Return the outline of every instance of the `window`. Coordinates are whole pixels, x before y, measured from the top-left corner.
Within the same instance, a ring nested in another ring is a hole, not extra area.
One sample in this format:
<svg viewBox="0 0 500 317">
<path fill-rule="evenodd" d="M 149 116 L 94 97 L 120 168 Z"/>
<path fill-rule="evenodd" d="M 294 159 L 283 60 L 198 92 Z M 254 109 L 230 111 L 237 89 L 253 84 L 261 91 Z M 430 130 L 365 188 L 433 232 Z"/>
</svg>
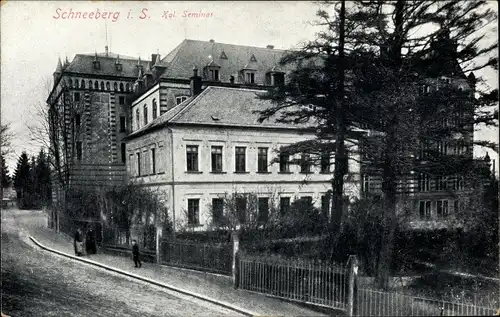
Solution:
<svg viewBox="0 0 500 317">
<path fill-rule="evenodd" d="M 221 224 L 223 219 L 223 214 L 224 202 L 222 198 L 213 198 L 212 201 L 212 215 L 213 223 L 216 224 Z"/>
<path fill-rule="evenodd" d="M 321 160 L 320 164 L 321 169 L 321 173 L 329 173 L 330 171 L 330 153 L 328 152 L 323 152 L 321 155 Z"/>
<path fill-rule="evenodd" d="M 198 170 L 198 146 L 193 145 L 189 145 L 186 147 L 187 167 L 187 171 L 190 172 L 197 172 Z"/>
<path fill-rule="evenodd" d="M 437 216 L 441 218 L 447 217 L 448 215 L 448 200 L 438 200 L 437 203 Z"/>
<path fill-rule="evenodd" d="M 448 146 L 446 142 L 438 142 L 437 147 L 438 153 L 440 153 L 442 155 L 446 155 L 448 150 Z"/>
<path fill-rule="evenodd" d="M 260 147 L 258 149 L 258 172 L 267 172 L 268 170 L 268 148 Z"/>
<path fill-rule="evenodd" d="M 81 88 L 84 89 L 85 89 L 85 82 L 82 78 L 81 83 Z"/>
<path fill-rule="evenodd" d="M 89 80 L 89 89 L 92 89 L 93 88 L 93 84 L 91 80 Z"/>
<path fill-rule="evenodd" d="M 141 128 L 140 127 L 140 117 L 139 110 L 137 107 L 136 112 L 136 119 L 137 129 Z"/>
<path fill-rule="evenodd" d="M 438 176 L 436 179 L 436 190 L 446 190 L 447 188 L 447 178 L 444 176 Z"/>
<path fill-rule="evenodd" d="M 108 82 L 106 82 L 106 90 L 109 91 L 110 89 L 110 83 Z"/>
<path fill-rule="evenodd" d="M 236 147 L 235 150 L 235 172 L 245 172 L 246 168 L 245 164 L 246 162 L 246 148 L 244 147 Z"/>
<path fill-rule="evenodd" d="M 141 176 L 141 160 L 140 153 L 138 153 L 136 154 L 137 158 L 137 176 Z"/>
<path fill-rule="evenodd" d="M 80 94 L 79 92 L 75 92 L 74 95 L 74 100 L 75 102 L 79 102 L 81 100 L 80 98 Z"/>
<path fill-rule="evenodd" d="M 77 142 L 76 143 L 77 160 L 80 161 L 81 161 L 82 157 L 82 143 L 83 142 L 79 141 Z"/>
<path fill-rule="evenodd" d="M 123 83 L 120 83 L 119 88 L 120 86 L 120 91 L 123 92 L 124 91 L 124 87 Z"/>
<path fill-rule="evenodd" d="M 180 96 L 176 97 L 176 104 L 178 105 L 186 100 L 187 100 L 188 97 L 186 96 Z"/>
<path fill-rule="evenodd" d="M 219 79 L 219 70 L 217 69 L 211 69 L 209 70 L 210 80 L 214 81 L 218 81 Z"/>
<path fill-rule="evenodd" d="M 144 105 L 143 108 L 144 121 L 144 125 L 147 125 L 148 123 L 148 110 L 147 105 Z"/>
<path fill-rule="evenodd" d="M 280 172 L 285 173 L 286 173 L 290 172 L 289 163 L 290 156 L 287 154 L 281 153 L 279 157 L 280 171 Z"/>
<path fill-rule="evenodd" d="M 78 87 L 79 85 L 79 80 L 78 81 L 76 78 L 75 83 L 74 87 L 76 88 L 80 88 Z"/>
<path fill-rule="evenodd" d="M 157 103 L 156 99 L 153 99 L 152 103 L 153 111 L 152 109 L 153 120 L 157 118 Z"/>
<path fill-rule="evenodd" d="M 121 143 L 121 157 L 122 163 L 125 163 L 126 159 L 126 145 L 125 143 Z"/>
<path fill-rule="evenodd" d="M 222 163 L 222 146 L 212 146 L 211 151 L 211 156 L 212 172 L 222 172 L 223 168 Z"/>
<path fill-rule="evenodd" d="M 453 179 L 453 189 L 456 190 L 462 190 L 464 189 L 464 185 L 463 176 L 457 176 L 457 177 Z"/>
<path fill-rule="evenodd" d="M 81 124 L 81 116 L 80 114 L 76 114 L 75 117 L 75 128 L 76 132 L 79 132 Z"/>
<path fill-rule="evenodd" d="M 301 171 L 301 173 L 308 173 L 310 172 L 310 168 L 309 155 L 308 153 L 303 153 L 301 159 L 300 167 Z"/>
<path fill-rule="evenodd" d="M 269 198 L 265 197 L 266 198 L 263 197 L 259 198 L 258 199 L 258 222 L 265 222 L 268 220 L 269 214 Z"/>
<path fill-rule="evenodd" d="M 118 84 L 115 82 L 113 86 L 115 87 L 113 87 L 115 92 L 116 91 L 118 90 Z"/>
<path fill-rule="evenodd" d="M 305 203 L 309 205 L 312 205 L 312 197 L 310 196 L 302 196 L 300 199 Z"/>
<path fill-rule="evenodd" d="M 419 214 L 421 219 L 428 218 L 430 218 L 431 214 L 431 201 L 419 201 Z"/>
<path fill-rule="evenodd" d="M 98 81 L 95 81 L 94 84 L 94 88 L 95 90 L 99 90 L 99 85 Z"/>
<path fill-rule="evenodd" d="M 330 208 L 330 197 L 327 195 L 322 195 L 321 198 L 321 210 L 322 214 L 324 217 L 328 217 Z"/>
<path fill-rule="evenodd" d="M 418 178 L 418 191 L 422 192 L 429 191 L 430 189 L 430 176 L 422 173 L 419 173 Z"/>
<path fill-rule="evenodd" d="M 420 86 L 420 93 L 422 94 L 429 93 L 430 91 L 430 86 L 428 85 L 424 85 Z"/>
<path fill-rule="evenodd" d="M 285 81 L 284 78 L 284 73 L 275 73 L 271 76 L 273 76 L 274 82 L 274 86 L 283 86 Z"/>
<path fill-rule="evenodd" d="M 101 81 L 100 87 L 102 92 L 103 91 L 105 90 L 105 85 L 103 81 Z"/>
<path fill-rule="evenodd" d="M 288 213 L 290 208 L 290 197 L 281 197 L 280 200 L 280 215 L 282 215 L 282 216 Z"/>
<path fill-rule="evenodd" d="M 188 225 L 199 225 L 199 199 L 188 199 Z"/>
<path fill-rule="evenodd" d="M 156 162 L 155 149 L 153 149 L 155 148 L 151 149 L 151 160 L 152 174 L 156 174 Z"/>
<path fill-rule="evenodd" d="M 119 96 L 119 103 L 120 105 L 124 105 L 125 103 L 125 97 L 123 96 Z"/>
<path fill-rule="evenodd" d="M 126 91 L 129 92 L 130 92 L 131 87 L 130 89 L 130 83 L 127 83 L 126 86 Z"/>
<path fill-rule="evenodd" d="M 247 72 L 246 75 L 246 83 L 251 83 L 251 84 L 255 83 L 255 73 L 251 72 Z"/>
<path fill-rule="evenodd" d="M 246 219 L 246 198 L 242 197 L 237 197 L 235 203 L 236 201 L 236 211 L 238 218 L 238 219 L 241 224 L 245 223 Z"/>
<path fill-rule="evenodd" d="M 126 117 L 124 116 L 120 116 L 120 132 L 126 132 Z"/>
</svg>

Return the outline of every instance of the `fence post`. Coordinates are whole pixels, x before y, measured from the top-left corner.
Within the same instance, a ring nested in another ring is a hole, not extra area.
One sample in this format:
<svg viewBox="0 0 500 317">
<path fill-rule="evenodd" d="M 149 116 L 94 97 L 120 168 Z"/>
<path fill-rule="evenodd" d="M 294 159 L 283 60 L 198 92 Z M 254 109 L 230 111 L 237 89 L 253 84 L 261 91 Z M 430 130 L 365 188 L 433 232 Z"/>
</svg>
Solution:
<svg viewBox="0 0 500 317">
<path fill-rule="evenodd" d="M 157 225 L 156 228 L 156 258 L 157 264 L 161 264 L 161 247 L 162 231 L 162 227 Z"/>
<path fill-rule="evenodd" d="M 233 284 L 236 289 L 238 287 L 239 267 L 239 263 L 237 263 L 239 259 L 238 255 L 239 247 L 239 235 L 237 231 L 233 232 L 231 236 L 232 240 L 233 247 L 232 264 L 232 272 Z"/>
<path fill-rule="evenodd" d="M 350 259 L 348 277 L 349 278 L 348 283 L 348 292 L 347 315 L 350 316 L 354 316 L 354 307 L 355 293 L 354 295 L 355 289 L 355 285 L 358 273 L 358 261 L 357 256 L 353 255 L 352 255 L 348 258 Z"/>
</svg>

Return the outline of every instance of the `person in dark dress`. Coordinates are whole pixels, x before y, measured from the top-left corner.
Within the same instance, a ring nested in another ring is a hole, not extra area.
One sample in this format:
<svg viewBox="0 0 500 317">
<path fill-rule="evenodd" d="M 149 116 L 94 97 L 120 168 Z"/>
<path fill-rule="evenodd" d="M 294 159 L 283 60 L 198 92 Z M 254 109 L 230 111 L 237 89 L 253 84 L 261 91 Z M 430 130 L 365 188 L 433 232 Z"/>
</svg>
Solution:
<svg viewBox="0 0 500 317">
<path fill-rule="evenodd" d="M 87 254 L 96 254 L 97 249 L 96 244 L 96 240 L 95 235 L 92 229 L 93 228 L 90 228 L 86 236 L 86 248 Z"/>
<path fill-rule="evenodd" d="M 74 236 L 74 243 L 75 255 L 80 256 L 83 254 L 83 237 L 81 229 L 77 229 Z"/>
<path fill-rule="evenodd" d="M 135 266 L 140 268 L 142 265 L 140 260 L 140 256 L 139 247 L 136 240 L 133 240 L 132 243 L 133 243 L 132 250 L 133 259 Z"/>
</svg>

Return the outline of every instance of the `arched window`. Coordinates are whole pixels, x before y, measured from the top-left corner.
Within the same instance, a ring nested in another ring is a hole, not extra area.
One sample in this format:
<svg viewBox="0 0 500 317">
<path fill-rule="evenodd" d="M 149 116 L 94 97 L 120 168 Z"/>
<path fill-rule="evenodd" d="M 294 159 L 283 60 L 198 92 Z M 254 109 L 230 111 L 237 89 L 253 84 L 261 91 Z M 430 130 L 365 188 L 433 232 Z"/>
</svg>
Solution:
<svg viewBox="0 0 500 317">
<path fill-rule="evenodd" d="M 153 108 L 152 110 L 153 120 L 157 118 L 157 103 L 156 99 L 153 99 L 152 104 L 152 108 Z"/>
<path fill-rule="evenodd" d="M 81 88 L 85 89 L 83 88 L 85 88 L 85 83 L 83 79 L 81 81 Z"/>
<path fill-rule="evenodd" d="M 146 103 L 143 107 L 144 119 L 144 125 L 147 125 L 148 123 L 148 111 Z"/>
<path fill-rule="evenodd" d="M 137 129 L 139 129 L 140 125 L 140 120 L 139 107 L 137 107 L 136 112 L 136 121 Z"/>
<path fill-rule="evenodd" d="M 78 87 L 79 85 L 79 80 L 75 80 L 75 84 L 74 82 L 75 86 L 75 88 L 80 88 Z"/>
<path fill-rule="evenodd" d="M 106 82 L 106 90 L 109 91 L 110 89 L 110 83 L 108 82 Z"/>
<path fill-rule="evenodd" d="M 120 83 L 120 91 L 123 92 L 124 91 L 124 87 L 123 83 Z"/>
<path fill-rule="evenodd" d="M 89 89 L 92 89 L 93 87 L 93 85 L 91 84 L 93 84 L 91 80 L 89 80 Z"/>
<path fill-rule="evenodd" d="M 129 92 L 130 90 L 130 85 L 128 82 L 126 85 L 126 91 Z"/>
<path fill-rule="evenodd" d="M 114 84 L 114 91 L 117 91 L 118 90 L 118 86 L 116 82 Z"/>
<path fill-rule="evenodd" d="M 72 88 L 73 86 L 73 82 L 71 78 L 70 78 L 68 82 L 69 87 Z"/>
<path fill-rule="evenodd" d="M 94 83 L 94 88 L 95 90 L 99 90 L 99 83 L 100 82 L 96 81 Z"/>
<path fill-rule="evenodd" d="M 105 90 L 105 85 L 103 81 L 101 81 L 100 87 L 102 92 L 103 91 Z"/>
</svg>

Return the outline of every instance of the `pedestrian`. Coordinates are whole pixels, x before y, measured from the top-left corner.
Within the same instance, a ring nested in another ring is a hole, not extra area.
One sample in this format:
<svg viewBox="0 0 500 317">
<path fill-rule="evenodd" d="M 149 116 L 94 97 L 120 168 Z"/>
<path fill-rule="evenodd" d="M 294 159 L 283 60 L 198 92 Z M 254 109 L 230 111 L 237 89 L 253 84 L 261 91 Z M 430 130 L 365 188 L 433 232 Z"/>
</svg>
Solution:
<svg viewBox="0 0 500 317">
<path fill-rule="evenodd" d="M 90 228 L 86 236 L 86 248 L 87 254 L 96 254 L 96 242 L 95 235 L 92 229 L 93 228 Z"/>
<path fill-rule="evenodd" d="M 83 254 L 83 236 L 82 232 L 80 228 L 79 227 L 75 233 L 74 239 L 74 243 L 75 255 L 80 256 L 84 255 Z"/>
<path fill-rule="evenodd" d="M 133 240 L 132 242 L 133 244 L 132 249 L 133 259 L 135 266 L 140 268 L 142 265 L 140 260 L 140 256 L 139 247 L 136 240 Z"/>
</svg>

